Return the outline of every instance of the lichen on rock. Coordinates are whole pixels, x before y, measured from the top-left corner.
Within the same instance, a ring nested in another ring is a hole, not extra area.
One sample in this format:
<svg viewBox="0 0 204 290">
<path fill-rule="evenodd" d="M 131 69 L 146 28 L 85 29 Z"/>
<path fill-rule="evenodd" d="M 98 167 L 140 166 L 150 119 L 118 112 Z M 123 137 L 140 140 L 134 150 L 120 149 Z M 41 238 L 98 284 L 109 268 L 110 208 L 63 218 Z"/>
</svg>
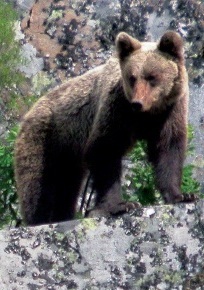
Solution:
<svg viewBox="0 0 204 290">
<path fill-rule="evenodd" d="M 113 289 L 202 289 L 203 283 L 203 271 L 204 249 L 203 243 L 204 235 L 204 202 L 200 201 L 195 204 L 181 204 L 173 206 L 157 206 L 143 209 L 143 213 L 138 215 L 137 211 L 114 218 L 105 218 L 78 220 L 66 222 L 58 224 L 27 228 L 22 228 L 0 232 L 0 254 L 5 266 L 0 269 L 0 281 L 1 289 Z"/>
</svg>

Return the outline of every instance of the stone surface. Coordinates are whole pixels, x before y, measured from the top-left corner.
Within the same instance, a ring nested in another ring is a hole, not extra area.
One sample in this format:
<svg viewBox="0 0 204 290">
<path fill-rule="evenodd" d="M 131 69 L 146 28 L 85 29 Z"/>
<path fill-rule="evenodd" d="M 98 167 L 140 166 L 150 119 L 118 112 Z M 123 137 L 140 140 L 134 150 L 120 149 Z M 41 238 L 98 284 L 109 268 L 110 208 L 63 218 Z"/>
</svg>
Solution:
<svg viewBox="0 0 204 290">
<path fill-rule="evenodd" d="M 37 0 L 13 0 L 14 4 L 15 2 L 17 6 L 22 10 L 27 12 L 27 11 L 31 9 L 33 5 L 36 1 Z"/>
<path fill-rule="evenodd" d="M 200 201 L 195 204 L 181 204 L 174 206 L 152 207 L 139 209 L 131 214 L 126 214 L 116 218 L 107 218 L 77 220 L 58 224 L 27 228 L 20 228 L 0 232 L 0 290 L 49 289 L 49 290 L 66 289 L 94 290 L 145 289 L 159 290 L 166 289 L 183 289 L 188 290 L 193 289 L 202 290 L 204 286 L 204 201 Z"/>
</svg>

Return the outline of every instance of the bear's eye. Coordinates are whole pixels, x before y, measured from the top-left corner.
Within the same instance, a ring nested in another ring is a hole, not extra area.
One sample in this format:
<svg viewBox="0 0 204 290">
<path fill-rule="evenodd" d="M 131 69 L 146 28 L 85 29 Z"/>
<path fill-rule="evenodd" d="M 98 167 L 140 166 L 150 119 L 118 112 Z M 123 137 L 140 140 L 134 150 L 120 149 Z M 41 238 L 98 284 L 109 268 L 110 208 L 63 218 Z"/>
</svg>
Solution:
<svg viewBox="0 0 204 290">
<path fill-rule="evenodd" d="M 131 75 L 129 78 L 129 82 L 131 87 L 133 88 L 137 80 L 136 76 L 135 75 Z"/>
<path fill-rule="evenodd" d="M 146 81 L 148 81 L 152 87 L 156 86 L 157 85 L 157 81 L 158 81 L 156 77 L 153 75 L 149 75 L 145 77 Z"/>
</svg>

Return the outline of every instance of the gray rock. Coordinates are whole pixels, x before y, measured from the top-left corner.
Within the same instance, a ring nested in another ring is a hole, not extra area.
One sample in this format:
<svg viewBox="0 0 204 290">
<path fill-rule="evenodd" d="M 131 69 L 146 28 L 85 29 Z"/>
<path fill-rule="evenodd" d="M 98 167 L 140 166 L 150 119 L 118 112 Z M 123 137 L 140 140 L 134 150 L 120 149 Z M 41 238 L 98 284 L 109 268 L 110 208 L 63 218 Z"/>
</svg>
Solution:
<svg viewBox="0 0 204 290">
<path fill-rule="evenodd" d="M 14 229 L 0 232 L 0 257 L 1 261 L 0 276 L 0 286 L 1 290 L 20 289 L 77 289 L 81 290 L 90 289 L 94 290 L 99 289 L 170 289 L 203 289 L 204 281 L 203 269 L 204 253 L 204 201 L 200 201 L 195 204 L 181 204 L 173 206 L 151 207 L 137 210 L 131 214 L 126 214 L 116 218 L 107 218 L 77 220 L 58 224 L 27 228 Z"/>
<path fill-rule="evenodd" d="M 31 44 L 27 43 L 25 43 L 22 47 L 22 53 L 25 59 L 25 63 L 24 65 L 20 67 L 21 72 L 23 72 L 24 73 L 26 77 L 30 78 L 34 76 L 43 69 L 44 65 L 43 58 L 37 56 L 37 50 Z"/>
<path fill-rule="evenodd" d="M 33 4 L 37 1 L 33 0 L 15 0 L 15 1 L 19 8 L 26 12 L 27 11 L 28 11 L 32 8 Z"/>
</svg>

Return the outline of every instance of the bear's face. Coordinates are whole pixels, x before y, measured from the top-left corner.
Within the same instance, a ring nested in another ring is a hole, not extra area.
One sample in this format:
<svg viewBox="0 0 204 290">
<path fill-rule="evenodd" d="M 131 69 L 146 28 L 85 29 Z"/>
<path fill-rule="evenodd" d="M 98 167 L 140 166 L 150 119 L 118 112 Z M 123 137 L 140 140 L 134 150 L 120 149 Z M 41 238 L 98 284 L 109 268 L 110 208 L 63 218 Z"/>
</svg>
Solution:
<svg viewBox="0 0 204 290">
<path fill-rule="evenodd" d="M 143 112 L 161 110 L 177 101 L 181 94 L 183 83 L 180 73 L 179 66 L 183 66 L 183 45 L 182 40 L 178 34 L 174 32 L 169 32 L 165 33 L 155 50 L 147 50 L 143 48 L 143 44 L 129 36 L 128 34 L 121 32 L 116 39 L 116 45 L 119 57 L 124 90 L 127 98 L 133 105 L 135 109 Z"/>
</svg>

